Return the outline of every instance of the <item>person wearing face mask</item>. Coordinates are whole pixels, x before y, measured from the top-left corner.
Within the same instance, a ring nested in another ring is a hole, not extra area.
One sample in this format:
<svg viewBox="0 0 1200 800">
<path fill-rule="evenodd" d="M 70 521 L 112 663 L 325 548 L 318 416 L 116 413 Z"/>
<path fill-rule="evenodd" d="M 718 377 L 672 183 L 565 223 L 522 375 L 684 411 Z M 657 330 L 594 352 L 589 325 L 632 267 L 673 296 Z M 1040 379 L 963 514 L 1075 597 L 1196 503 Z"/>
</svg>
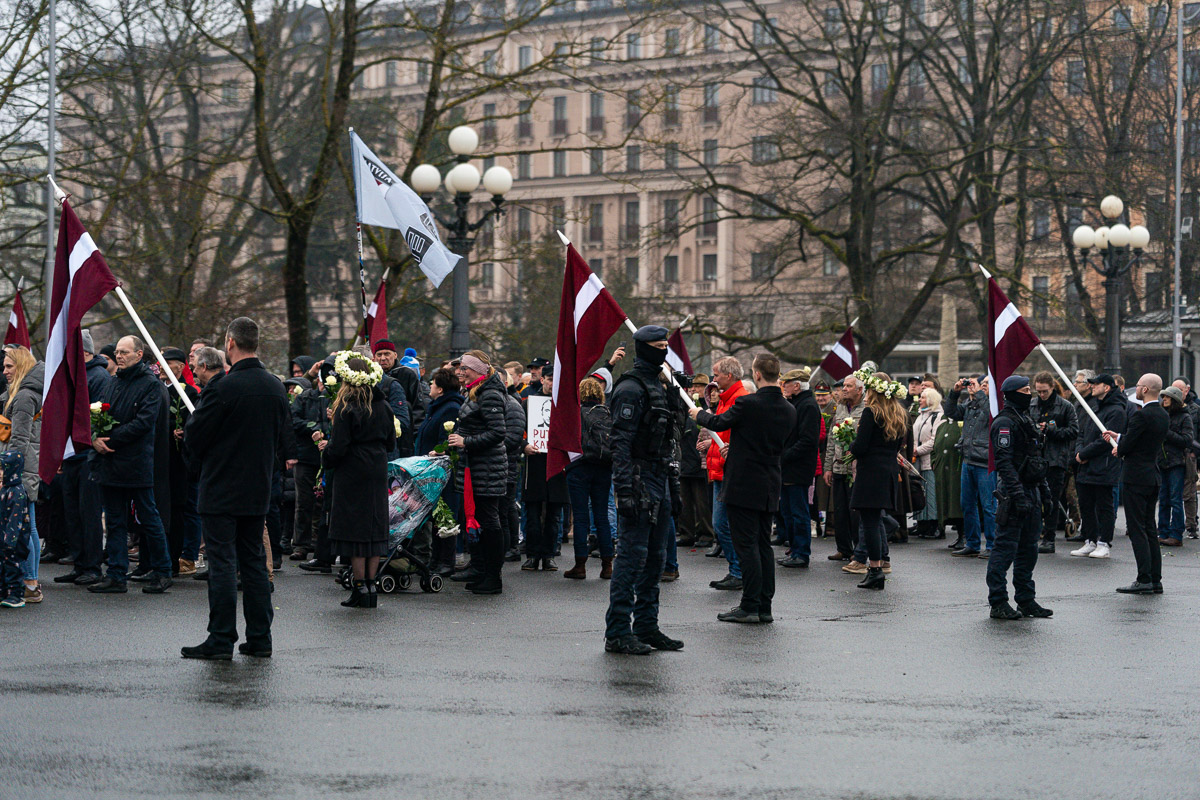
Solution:
<svg viewBox="0 0 1200 800">
<path fill-rule="evenodd" d="M 995 463 L 999 500 L 996 515 L 995 541 L 989 556 L 986 578 L 992 619 L 1012 620 L 1024 617 L 1049 618 L 1053 613 L 1036 602 L 1033 575 L 1038 556 L 1038 543 L 1041 530 L 1040 498 L 1047 470 L 1043 453 L 1044 445 L 1028 415 L 1032 395 L 1028 377 L 1014 375 L 1005 379 L 1001 386 L 1003 406 L 990 425 L 990 440 Z M 1016 610 L 1008 602 L 1007 573 L 1011 566 Z"/>
</svg>

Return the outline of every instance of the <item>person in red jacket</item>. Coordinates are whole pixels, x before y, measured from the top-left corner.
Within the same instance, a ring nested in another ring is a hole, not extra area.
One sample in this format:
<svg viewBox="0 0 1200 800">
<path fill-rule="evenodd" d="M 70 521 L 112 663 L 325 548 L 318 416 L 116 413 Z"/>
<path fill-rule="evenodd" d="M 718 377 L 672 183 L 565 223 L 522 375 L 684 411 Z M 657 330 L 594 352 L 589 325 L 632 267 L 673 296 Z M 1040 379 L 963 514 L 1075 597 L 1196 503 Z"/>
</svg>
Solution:
<svg viewBox="0 0 1200 800">
<path fill-rule="evenodd" d="M 713 432 L 706 458 L 706 464 L 713 491 L 713 527 L 722 550 L 729 564 L 729 572 L 723 579 L 710 582 L 710 587 L 721 590 L 741 590 L 743 586 L 741 566 L 732 543 L 731 531 L 725 503 L 719 499 L 724 475 L 725 459 L 727 454 L 731 431 Z M 716 413 L 720 415 L 733 406 L 737 398 L 749 393 L 742 381 L 744 372 L 741 363 L 734 357 L 725 357 L 714 363 L 714 378 L 721 393 Z"/>
</svg>

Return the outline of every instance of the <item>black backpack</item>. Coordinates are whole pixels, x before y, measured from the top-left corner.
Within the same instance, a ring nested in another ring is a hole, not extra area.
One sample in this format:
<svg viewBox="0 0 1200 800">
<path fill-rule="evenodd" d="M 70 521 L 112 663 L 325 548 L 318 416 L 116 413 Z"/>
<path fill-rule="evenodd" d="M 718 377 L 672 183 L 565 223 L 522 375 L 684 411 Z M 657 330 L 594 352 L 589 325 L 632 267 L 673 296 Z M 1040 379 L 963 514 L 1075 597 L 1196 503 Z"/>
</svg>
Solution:
<svg viewBox="0 0 1200 800">
<path fill-rule="evenodd" d="M 582 409 L 582 450 L 584 463 L 610 467 L 612 463 L 612 453 L 610 443 L 610 437 L 612 424 L 610 411 L 607 406 L 598 404 Z"/>
</svg>

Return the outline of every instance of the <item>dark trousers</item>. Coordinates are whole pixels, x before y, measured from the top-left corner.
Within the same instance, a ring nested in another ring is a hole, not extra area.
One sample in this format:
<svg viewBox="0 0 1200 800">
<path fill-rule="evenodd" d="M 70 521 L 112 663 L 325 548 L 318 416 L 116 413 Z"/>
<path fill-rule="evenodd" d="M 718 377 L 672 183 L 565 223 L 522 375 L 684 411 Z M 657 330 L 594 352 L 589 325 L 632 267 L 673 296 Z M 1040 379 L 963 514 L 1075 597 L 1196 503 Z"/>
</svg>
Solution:
<svg viewBox="0 0 1200 800">
<path fill-rule="evenodd" d="M 664 564 L 664 548 L 671 522 L 670 507 L 665 473 L 648 472 L 642 476 L 645 489 L 657 503 L 657 513 L 653 522 L 649 510 L 640 510 L 635 518 L 618 516 L 618 537 L 610 590 L 610 603 L 606 615 L 606 638 L 617 638 L 627 635 L 649 634 L 659 629 L 658 621 L 660 580 Z"/>
<path fill-rule="evenodd" d="M 747 613 L 770 613 L 775 589 L 775 562 L 770 540 L 774 512 L 760 510 L 726 504 L 733 544 L 738 556 L 742 571 L 743 591 L 740 605 Z"/>
<path fill-rule="evenodd" d="M 1138 571 L 1137 581 L 1143 583 L 1161 583 L 1161 569 L 1162 565 L 1161 552 L 1154 517 L 1155 504 L 1159 491 L 1158 486 L 1149 486 L 1125 484 L 1123 492 L 1127 530 L 1135 556 Z"/>
<path fill-rule="evenodd" d="M 315 515 L 314 522 L 314 559 L 322 563 L 332 563 L 333 559 L 329 537 L 329 512 L 332 507 L 332 485 L 330 481 L 326 481 L 322 498 L 314 510 Z"/>
<path fill-rule="evenodd" d="M 1019 606 L 1035 600 L 1035 589 L 1033 573 L 1038 558 L 1037 545 L 1042 528 L 1037 490 L 1028 490 L 1035 494 L 1033 509 L 1029 514 L 1019 514 L 1014 510 L 1010 512 L 1008 524 L 997 528 L 987 567 L 986 578 L 989 591 L 989 604 L 994 605 L 1008 601 L 1007 582 L 1007 571 L 1011 565 L 1015 601 Z"/>
<path fill-rule="evenodd" d="M 1180 465 L 1160 470 L 1160 484 L 1158 498 L 1158 536 L 1164 539 L 1170 538 L 1182 541 L 1185 529 L 1184 506 L 1184 491 L 1185 465 Z"/>
<path fill-rule="evenodd" d="M 811 552 L 811 521 L 807 485 L 789 485 L 782 485 L 780 500 L 780 513 L 783 523 L 783 528 L 789 541 L 789 556 L 809 561 Z"/>
<path fill-rule="evenodd" d="M 64 510 L 68 535 L 72 552 L 76 552 L 75 571 L 81 573 L 100 573 L 103 538 L 102 513 L 99 484 L 91 480 L 91 466 L 86 458 L 63 461 L 61 480 L 63 489 Z"/>
<path fill-rule="evenodd" d="M 39 499 L 37 503 L 38 522 L 38 534 L 45 546 L 45 552 L 55 554 L 59 557 L 67 555 L 74 556 L 77 552 L 71 545 L 65 517 L 62 476 L 57 476 L 50 484 L 42 483 Z"/>
<path fill-rule="evenodd" d="M 1067 472 L 1065 468 L 1052 467 L 1048 469 L 1046 480 L 1049 488 L 1049 493 L 1042 497 L 1041 509 L 1042 529 L 1041 536 L 1042 540 L 1049 542 L 1055 541 L 1059 515 L 1059 502 L 1062 496 L 1067 477 Z"/>
<path fill-rule="evenodd" d="M 712 523 L 712 492 L 706 477 L 681 477 L 680 481 L 682 508 L 682 513 L 679 523 L 679 531 L 683 536 L 696 538 L 705 537 L 712 538 L 714 534 Z"/>
<path fill-rule="evenodd" d="M 143 536 L 139 546 L 141 550 L 139 567 L 146 566 L 160 575 L 169 578 L 173 575 L 169 557 L 166 534 L 155 501 L 154 490 L 150 487 L 129 488 L 105 485 L 101 487 L 107 527 L 107 551 L 108 561 L 107 576 L 121 583 L 126 583 L 129 565 L 128 548 L 131 511 L 131 505 L 136 505 Z"/>
<path fill-rule="evenodd" d="M 498 496 L 476 496 L 474 500 L 475 504 L 475 519 L 481 526 L 475 552 L 482 561 L 482 570 L 485 576 L 499 581 L 503 565 L 504 549 L 504 541 L 499 518 L 499 506 L 502 498 Z"/>
<path fill-rule="evenodd" d="M 834 474 L 833 479 L 831 498 L 835 529 L 835 540 L 838 552 L 848 555 L 854 553 L 859 528 L 858 513 L 850 509 L 849 502 L 851 487 L 848 475 Z"/>
<path fill-rule="evenodd" d="M 579 463 L 567 473 L 567 481 L 575 532 L 573 543 L 575 559 L 588 559 L 588 532 L 594 523 L 599 550 L 602 558 L 612 558 L 614 553 L 613 539 L 608 517 L 608 499 L 611 489 L 611 467 L 585 463 Z"/>
<path fill-rule="evenodd" d="M 236 621 L 237 617 L 238 576 L 240 570 L 247 643 L 271 647 L 271 626 L 273 611 L 263 543 L 264 517 L 202 514 L 202 523 L 209 569 L 208 589 L 210 613 L 208 629 L 211 643 L 231 650 L 238 637 Z"/>
<path fill-rule="evenodd" d="M 272 481 L 270 503 L 265 521 L 269 542 L 271 547 L 273 560 L 277 559 L 281 556 L 282 520 L 280 510 L 283 498 L 283 472 L 276 469 Z"/>
<path fill-rule="evenodd" d="M 526 506 L 526 524 L 525 531 L 526 553 L 529 558 L 552 558 L 559 546 L 559 540 L 561 533 L 561 520 L 565 504 L 536 501 L 527 501 Z M 586 542 L 587 528 L 583 528 L 583 535 Z"/>
<path fill-rule="evenodd" d="M 503 537 L 503 542 L 505 553 L 519 546 L 520 516 L 516 505 L 517 493 L 517 485 L 514 481 L 506 484 L 506 494 L 499 499 L 499 516 Z"/>
<path fill-rule="evenodd" d="M 294 468 L 295 488 L 295 513 L 292 540 L 294 548 L 312 549 L 315 527 L 314 520 L 320 516 L 320 506 L 314 491 L 315 480 L 319 465 L 298 463 Z"/>
<path fill-rule="evenodd" d="M 1110 485 L 1085 484 L 1077 481 L 1076 486 L 1082 521 L 1083 534 L 1088 541 L 1112 544 L 1115 522 L 1114 487 Z"/>
</svg>

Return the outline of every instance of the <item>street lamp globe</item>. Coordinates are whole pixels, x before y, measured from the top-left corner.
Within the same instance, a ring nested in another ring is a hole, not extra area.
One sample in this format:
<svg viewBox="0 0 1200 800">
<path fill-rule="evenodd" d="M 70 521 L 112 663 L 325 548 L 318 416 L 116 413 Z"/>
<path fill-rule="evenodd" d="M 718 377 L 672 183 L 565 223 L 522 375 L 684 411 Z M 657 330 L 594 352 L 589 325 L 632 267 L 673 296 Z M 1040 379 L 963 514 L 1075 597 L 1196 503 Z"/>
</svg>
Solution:
<svg viewBox="0 0 1200 800">
<path fill-rule="evenodd" d="M 471 128 L 467 126 L 458 126 L 451 130 L 448 136 L 448 145 L 454 154 L 460 156 L 469 156 L 478 148 L 479 139 L 478 134 Z"/>
<path fill-rule="evenodd" d="M 430 164 L 421 164 L 413 170 L 410 180 L 411 187 L 420 195 L 429 195 L 436 192 L 442 181 L 441 176 L 437 168 Z"/>
<path fill-rule="evenodd" d="M 1102 226 L 1094 230 L 1095 240 L 1095 246 L 1101 250 L 1107 250 L 1109 243 L 1109 239 L 1110 229 L 1106 226 Z"/>
<path fill-rule="evenodd" d="M 453 184 L 454 191 L 461 193 L 471 193 L 480 185 L 481 176 L 477 168 L 469 163 L 463 163 L 454 167 L 447 175 L 447 182 Z"/>
<path fill-rule="evenodd" d="M 1110 228 L 1109 233 L 1109 241 L 1112 246 L 1117 247 L 1124 247 L 1129 244 L 1131 233 L 1129 228 L 1123 224 L 1118 223 Z"/>
<path fill-rule="evenodd" d="M 1073 234 L 1073 243 L 1078 249 L 1085 250 L 1094 246 L 1096 242 L 1096 232 L 1090 226 L 1084 225 L 1080 225 L 1075 230 Z"/>
<path fill-rule="evenodd" d="M 457 192 L 452 180 L 453 169 L 452 169 L 443 177 L 442 182 L 446 189 L 451 195 Z"/>
<path fill-rule="evenodd" d="M 484 173 L 482 179 L 485 190 L 490 194 L 494 196 L 500 197 L 506 194 L 511 188 L 513 184 L 513 178 L 511 173 L 506 167 L 496 165 L 490 168 Z"/>
<path fill-rule="evenodd" d="M 1101 212 L 1104 217 L 1108 219 L 1116 219 L 1121 215 L 1124 209 L 1123 203 L 1121 199 L 1114 195 L 1109 195 L 1102 199 L 1100 206 Z"/>
<path fill-rule="evenodd" d="M 1140 250 L 1145 248 L 1148 244 L 1150 240 L 1150 234 L 1147 228 L 1138 224 L 1130 229 L 1130 243 L 1133 248 Z"/>
</svg>

